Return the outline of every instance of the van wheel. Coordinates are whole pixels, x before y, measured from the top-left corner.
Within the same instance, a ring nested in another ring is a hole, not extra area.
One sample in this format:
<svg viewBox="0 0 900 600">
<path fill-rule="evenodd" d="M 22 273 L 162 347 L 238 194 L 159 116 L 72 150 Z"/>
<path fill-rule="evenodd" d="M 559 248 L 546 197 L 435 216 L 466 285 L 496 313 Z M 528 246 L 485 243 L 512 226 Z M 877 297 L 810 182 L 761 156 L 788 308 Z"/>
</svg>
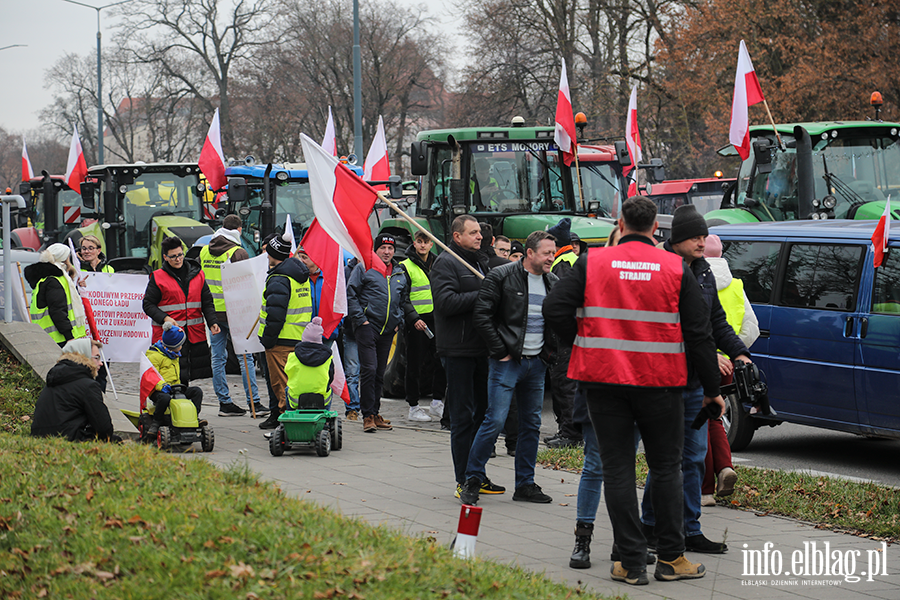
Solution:
<svg viewBox="0 0 900 600">
<path fill-rule="evenodd" d="M 755 428 L 749 416 L 744 409 L 742 405 L 738 400 L 737 395 L 731 395 L 725 396 L 726 406 L 722 419 L 723 424 L 727 437 L 732 452 L 737 452 L 745 449 L 750 443 L 755 432 Z"/>
</svg>

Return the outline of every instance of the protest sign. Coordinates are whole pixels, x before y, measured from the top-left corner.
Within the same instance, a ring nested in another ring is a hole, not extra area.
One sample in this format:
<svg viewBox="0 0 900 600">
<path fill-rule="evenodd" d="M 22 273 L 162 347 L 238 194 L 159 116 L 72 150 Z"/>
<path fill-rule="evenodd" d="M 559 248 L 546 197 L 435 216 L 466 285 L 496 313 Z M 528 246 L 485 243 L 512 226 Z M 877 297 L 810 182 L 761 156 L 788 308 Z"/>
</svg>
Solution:
<svg viewBox="0 0 900 600">
<path fill-rule="evenodd" d="M 82 274 L 87 276 L 86 290 L 82 290 L 82 296 L 88 299 L 92 307 L 105 355 L 110 362 L 139 362 L 140 358 L 151 344 L 151 321 L 143 311 L 142 304 L 149 279 L 149 275 L 89 272 Z"/>
<path fill-rule="evenodd" d="M 254 325 L 260 312 L 268 267 L 268 258 L 265 253 L 252 259 L 223 265 L 221 269 L 222 284 L 230 332 L 236 355 L 265 351 L 256 334 L 258 325 Z M 252 329 L 252 334 L 247 338 Z"/>
</svg>

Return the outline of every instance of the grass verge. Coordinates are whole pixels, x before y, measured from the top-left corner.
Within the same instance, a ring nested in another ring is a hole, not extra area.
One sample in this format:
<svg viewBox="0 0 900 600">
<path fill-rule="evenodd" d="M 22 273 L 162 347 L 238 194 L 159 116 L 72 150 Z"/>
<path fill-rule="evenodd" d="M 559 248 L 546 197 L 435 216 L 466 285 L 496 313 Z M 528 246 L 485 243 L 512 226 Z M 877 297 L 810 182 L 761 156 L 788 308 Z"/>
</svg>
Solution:
<svg viewBox="0 0 900 600">
<path fill-rule="evenodd" d="M 0 434 L 0 567 L 0 597 L 137 598 L 385 598 L 547 598 L 594 597 L 524 570 L 481 560 L 464 561 L 453 558 L 450 550 L 431 539 L 414 538 L 337 515 L 314 504 L 287 497 L 276 486 L 260 482 L 248 468 L 238 465 L 222 472 L 207 462 L 166 455 L 143 445 L 73 444 L 64 441 Z"/>
<path fill-rule="evenodd" d="M 0 431 L 10 433 L 30 433 L 31 417 L 34 411 L 35 402 L 43 386 L 43 382 L 29 367 L 22 365 L 4 348 L 0 347 Z"/>
<path fill-rule="evenodd" d="M 813 523 L 818 527 L 854 534 L 880 541 L 898 542 L 900 527 L 900 490 L 873 483 L 861 483 L 803 473 L 734 466 L 739 478 L 733 496 L 717 499 L 719 505 L 751 510 L 761 514 L 781 515 Z M 548 468 L 580 472 L 583 464 L 583 448 L 550 449 L 544 448 L 539 451 L 537 461 Z M 636 481 L 642 485 L 646 477 L 647 469 L 643 454 L 638 454 L 636 465 Z"/>
</svg>

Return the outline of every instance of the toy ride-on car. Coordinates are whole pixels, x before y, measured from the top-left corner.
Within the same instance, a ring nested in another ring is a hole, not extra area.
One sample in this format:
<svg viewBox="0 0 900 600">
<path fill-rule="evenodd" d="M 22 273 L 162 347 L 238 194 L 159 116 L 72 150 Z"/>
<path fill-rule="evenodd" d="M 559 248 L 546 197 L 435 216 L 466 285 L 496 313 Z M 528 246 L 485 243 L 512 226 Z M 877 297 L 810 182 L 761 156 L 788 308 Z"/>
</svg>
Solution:
<svg viewBox="0 0 900 600">
<path fill-rule="evenodd" d="M 307 447 L 314 447 L 318 456 L 328 456 L 331 450 L 340 451 L 342 447 L 342 424 L 337 412 L 324 409 L 323 403 L 319 400 L 302 404 L 295 410 L 289 410 L 279 416 L 279 423 L 269 439 L 269 448 L 272 456 L 280 456 L 287 450 L 302 446 Z"/>
<path fill-rule="evenodd" d="M 148 433 L 154 418 L 155 405 L 151 402 L 147 402 L 140 412 L 121 410 L 138 429 L 140 441 L 147 443 L 155 443 L 159 449 L 166 449 L 172 446 L 189 445 L 199 441 L 204 452 L 211 452 L 214 448 L 215 440 L 214 431 L 205 420 L 199 420 L 195 405 L 185 395 L 186 385 L 172 385 L 172 397 L 164 418 L 164 423 L 160 425 L 158 432 L 154 435 Z"/>
</svg>

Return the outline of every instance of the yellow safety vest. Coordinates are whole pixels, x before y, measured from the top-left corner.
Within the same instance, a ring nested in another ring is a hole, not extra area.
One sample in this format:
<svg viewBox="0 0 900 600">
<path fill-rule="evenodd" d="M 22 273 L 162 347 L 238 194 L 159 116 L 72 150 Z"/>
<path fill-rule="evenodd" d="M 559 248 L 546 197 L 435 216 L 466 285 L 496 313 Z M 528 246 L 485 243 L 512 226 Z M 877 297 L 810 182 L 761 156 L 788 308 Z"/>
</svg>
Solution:
<svg viewBox="0 0 900 600">
<path fill-rule="evenodd" d="M 288 406 L 293 410 L 298 409 L 300 396 L 310 394 L 321 396 L 323 403 L 323 407 L 327 408 L 331 400 L 332 393 L 329 384 L 329 374 L 333 359 L 329 358 L 322 365 L 315 367 L 308 366 L 300 362 L 295 353 L 291 352 L 285 364 L 285 372 L 288 377 Z"/>
<path fill-rule="evenodd" d="M 52 278 L 57 280 L 63 288 L 66 294 L 67 310 L 67 317 L 72 326 L 72 333 L 73 339 L 78 339 L 86 336 L 86 327 L 83 325 L 77 325 L 72 302 L 71 292 L 67 281 L 64 276 L 58 276 L 41 279 L 33 291 L 30 307 L 30 313 L 31 321 L 37 324 L 46 331 L 54 342 L 61 343 L 67 340 L 57 329 L 51 318 L 48 306 L 42 309 L 38 308 L 37 303 L 40 287 L 46 280 Z"/>
<path fill-rule="evenodd" d="M 301 341 L 304 328 L 312 320 L 312 298 L 309 281 L 301 284 L 292 278 L 281 274 L 275 274 L 268 277 L 266 283 L 273 277 L 288 277 L 291 288 L 289 302 L 285 319 L 279 338 L 297 342 Z M 258 336 L 262 336 L 265 328 L 267 315 L 266 298 L 264 293 L 259 320 Z"/>
<path fill-rule="evenodd" d="M 729 285 L 718 292 L 720 302 L 726 315 L 726 320 L 738 335 L 740 331 L 745 313 L 743 283 L 740 279 L 734 278 Z M 726 353 L 720 351 L 724 355 Z"/>
<path fill-rule="evenodd" d="M 108 273 L 114 273 L 115 271 L 112 267 L 107 264 L 101 268 L 99 272 Z M 81 271 L 86 272 L 98 272 L 96 271 L 91 271 L 82 267 Z"/>
<path fill-rule="evenodd" d="M 399 263 L 406 267 L 411 282 L 410 299 L 414 308 L 419 315 L 428 314 L 434 311 L 433 298 L 429 278 L 419 266 L 409 259 L 407 259 Z"/>
<path fill-rule="evenodd" d="M 206 281 L 212 295 L 216 312 L 225 312 L 226 308 L 221 277 L 221 268 L 223 264 L 230 261 L 231 257 L 239 248 L 239 245 L 231 248 L 219 256 L 213 256 L 209 250 L 209 245 L 202 247 L 199 257 Z"/>
<path fill-rule="evenodd" d="M 551 266 L 551 271 L 556 265 L 562 261 L 568 262 L 570 266 L 574 266 L 575 262 L 577 261 L 578 257 L 575 253 L 571 251 L 567 251 L 559 256 L 555 259 Z"/>
</svg>

